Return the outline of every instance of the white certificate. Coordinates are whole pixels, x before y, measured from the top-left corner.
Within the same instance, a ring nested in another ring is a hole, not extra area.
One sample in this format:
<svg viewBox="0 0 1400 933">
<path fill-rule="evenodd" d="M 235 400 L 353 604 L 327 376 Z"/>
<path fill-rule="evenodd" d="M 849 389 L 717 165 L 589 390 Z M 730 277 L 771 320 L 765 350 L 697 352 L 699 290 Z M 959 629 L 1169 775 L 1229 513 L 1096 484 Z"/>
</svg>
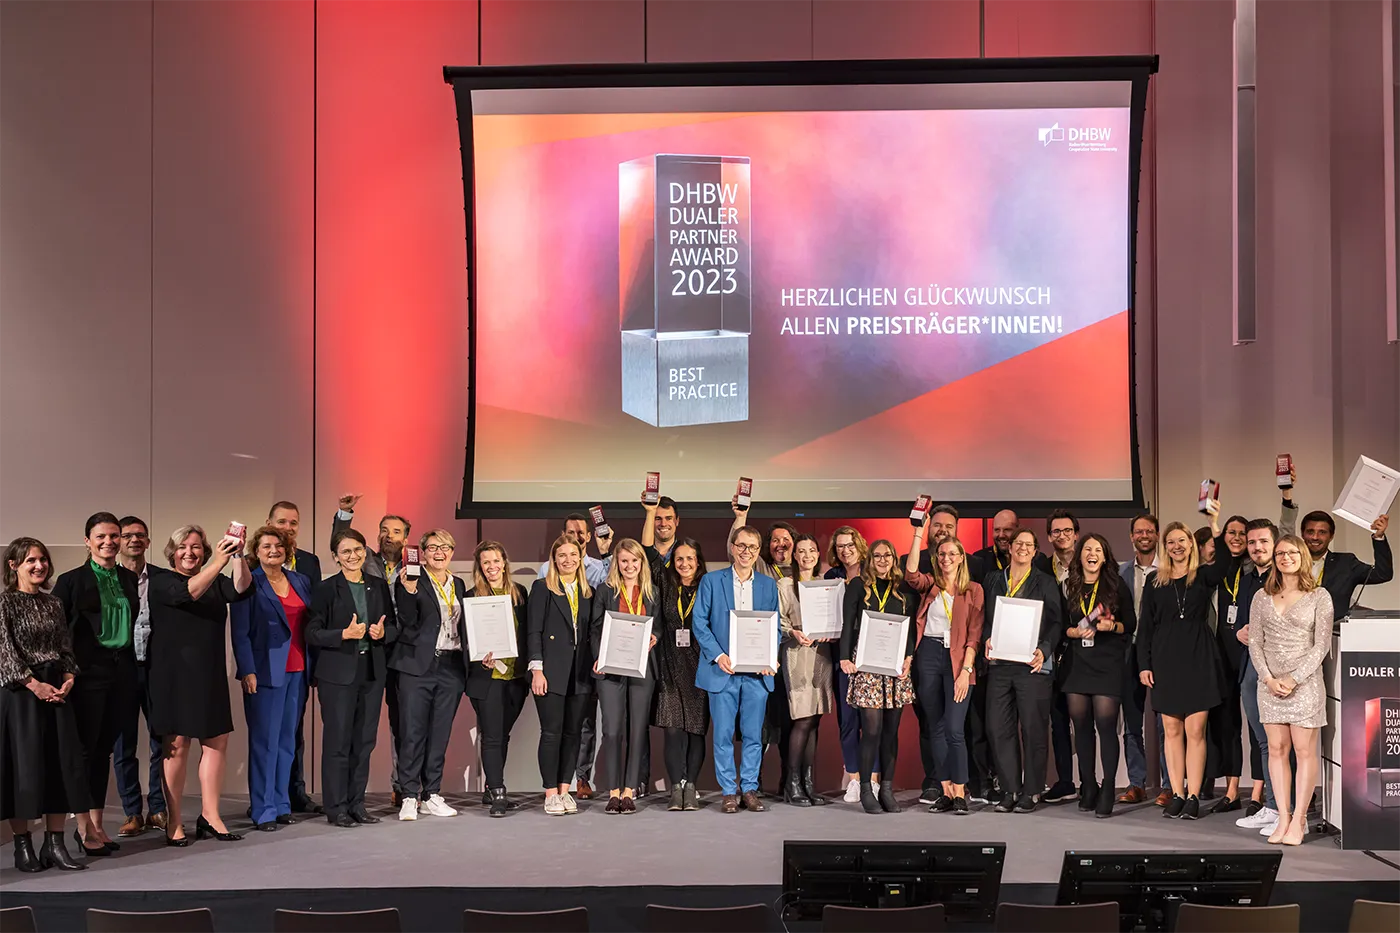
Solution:
<svg viewBox="0 0 1400 933">
<path fill-rule="evenodd" d="M 1400 472 L 1362 455 L 1358 460 L 1332 511 L 1337 516 L 1369 530 L 1372 524 L 1382 515 L 1387 513 L 1400 488 Z"/>
<path fill-rule="evenodd" d="M 896 677 L 902 676 L 906 654 L 909 620 L 908 616 L 862 610 L 861 628 L 856 649 L 855 662 L 858 671 Z"/>
<path fill-rule="evenodd" d="M 462 601 L 463 617 L 466 629 L 470 661 L 481 661 L 489 653 L 497 659 L 510 659 L 518 657 L 514 608 L 510 595 L 495 595 L 483 597 L 471 597 Z"/>
<path fill-rule="evenodd" d="M 843 613 L 845 581 L 839 579 L 798 581 L 798 592 L 802 631 L 808 639 L 829 638 L 840 638 L 843 626 Z"/>
<path fill-rule="evenodd" d="M 994 612 L 992 632 L 989 640 L 992 645 L 991 658 L 1026 663 L 1031 663 L 1039 641 L 1041 620 L 1044 607 L 1041 601 L 998 596 Z"/>
<path fill-rule="evenodd" d="M 730 610 L 729 649 L 728 653 L 733 670 L 737 673 L 759 673 L 764 670 L 777 671 L 778 641 L 779 628 L 777 611 Z"/>
<path fill-rule="evenodd" d="M 604 617 L 598 663 L 598 668 L 602 673 L 639 678 L 645 677 L 653 623 L 653 617 L 626 614 L 607 610 Z"/>
</svg>

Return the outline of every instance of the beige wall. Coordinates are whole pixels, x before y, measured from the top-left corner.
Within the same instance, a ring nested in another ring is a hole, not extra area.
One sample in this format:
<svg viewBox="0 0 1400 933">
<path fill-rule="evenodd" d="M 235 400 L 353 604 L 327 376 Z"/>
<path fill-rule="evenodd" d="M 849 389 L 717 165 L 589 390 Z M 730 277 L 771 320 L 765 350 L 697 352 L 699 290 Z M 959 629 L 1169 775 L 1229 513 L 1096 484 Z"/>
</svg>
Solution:
<svg viewBox="0 0 1400 933">
<path fill-rule="evenodd" d="M 79 560 L 82 518 L 99 507 L 147 515 L 157 536 L 185 520 L 218 527 L 233 516 L 256 521 L 274 498 L 296 499 L 322 557 L 336 497 L 349 489 L 365 493 L 362 514 L 401 510 L 422 523 L 447 523 L 467 549 L 478 526 L 453 519 L 465 432 L 465 352 L 430 373 L 395 372 L 393 360 L 440 333 L 465 347 L 462 209 L 455 122 L 442 64 L 901 57 L 1036 55 L 1153 53 L 1163 57 L 1150 97 L 1140 213 L 1137 335 L 1140 430 L 1147 491 L 1161 515 L 1195 522 L 1194 489 L 1207 474 L 1223 482 L 1228 511 L 1273 515 L 1272 455 L 1287 450 L 1298 462 L 1304 507 L 1327 507 L 1358 453 L 1400 464 L 1400 347 L 1385 342 L 1381 1 L 1277 0 L 1259 5 L 1260 341 L 1231 346 L 1231 4 L 1222 0 L 746 0 L 573 0 L 317 3 L 311 1 L 3 3 L 0 17 L 0 538 L 33 533 L 52 544 L 64 568 Z M 393 387 L 422 378 L 452 396 L 440 429 L 407 429 Z M 480 531 L 528 557 L 546 545 L 552 523 L 485 521 Z M 509 781 L 533 785 L 533 736 L 526 712 Z M 463 712 L 451 752 L 449 775 L 473 765 L 470 712 Z M 360 328 L 349 311 L 368 297 L 384 309 L 383 326 Z M 384 425 L 385 444 L 353 446 L 357 421 Z M 1400 606 L 1400 584 L 1367 591 L 1370 605 Z M 1346 528 L 1338 546 L 1368 554 L 1364 533 Z M 374 770 L 376 786 L 387 784 L 387 725 Z M 388 326 L 405 306 L 428 334 Z M 230 789 L 241 787 L 244 750 L 236 739 Z M 428 480 L 404 485 L 404 471 L 424 471 Z"/>
</svg>

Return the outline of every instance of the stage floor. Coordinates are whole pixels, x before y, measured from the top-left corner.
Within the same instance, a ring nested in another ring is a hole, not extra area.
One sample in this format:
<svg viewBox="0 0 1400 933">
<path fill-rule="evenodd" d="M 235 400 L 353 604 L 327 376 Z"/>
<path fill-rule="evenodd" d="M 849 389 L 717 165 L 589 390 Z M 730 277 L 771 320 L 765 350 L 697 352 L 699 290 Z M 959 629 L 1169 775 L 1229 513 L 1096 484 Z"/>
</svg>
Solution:
<svg viewBox="0 0 1400 933">
<path fill-rule="evenodd" d="M 780 886 L 783 840 L 957 841 L 1006 842 L 1007 854 L 1003 884 L 1055 884 L 1065 849 L 1219 851 L 1271 849 L 1257 832 L 1236 828 L 1233 814 L 1187 822 L 1163 819 L 1155 806 L 1120 807 L 1110 820 L 1098 820 L 1071 803 L 1044 805 L 1034 814 L 1001 814 L 985 809 L 962 817 L 928 813 L 910 791 L 899 796 L 907 808 L 900 814 L 866 815 L 855 805 L 836 802 L 820 809 L 795 808 L 770 800 L 767 813 L 722 814 L 715 792 L 704 796 L 700 813 L 669 813 L 664 795 L 648 796 L 631 818 L 603 813 L 603 800 L 584 802 L 577 816 L 549 817 L 542 812 L 542 797 L 519 795 L 523 807 L 504 819 L 490 819 L 476 798 L 450 798 L 461 810 L 456 818 L 421 817 L 416 823 L 399 823 L 384 796 L 372 798 L 372 810 L 384 823 L 352 829 L 333 828 L 322 817 L 307 817 L 274 833 L 249 832 L 241 842 L 200 841 L 185 849 L 167 848 L 155 832 L 121 842 L 122 850 L 113 857 L 88 860 L 88 871 L 24 874 L 15 870 L 9 845 L 0 851 L 0 891 L 7 895 L 76 892 L 329 890 L 387 886 L 501 888 L 576 886 Z M 1400 882 L 1400 872 L 1362 853 L 1338 849 L 1333 838 L 1313 836 L 1303 846 L 1284 850 L 1279 882 Z M 229 797 L 222 810 L 242 814 L 247 798 Z M 247 829 L 246 819 L 229 819 L 231 830 Z M 198 813 L 192 799 L 187 814 Z"/>
</svg>

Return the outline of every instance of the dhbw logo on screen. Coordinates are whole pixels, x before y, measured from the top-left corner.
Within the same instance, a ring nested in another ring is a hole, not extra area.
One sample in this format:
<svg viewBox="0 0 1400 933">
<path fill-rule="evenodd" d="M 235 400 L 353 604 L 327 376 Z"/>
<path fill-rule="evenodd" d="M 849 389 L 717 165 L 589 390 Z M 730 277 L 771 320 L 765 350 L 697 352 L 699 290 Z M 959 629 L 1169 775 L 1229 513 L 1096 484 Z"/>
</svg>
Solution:
<svg viewBox="0 0 1400 933">
<path fill-rule="evenodd" d="M 1042 147 L 1046 147 L 1055 142 L 1066 142 L 1069 151 L 1092 151 L 1117 152 L 1117 147 L 1111 144 L 1111 127 L 1062 127 L 1056 122 L 1051 127 L 1038 127 L 1038 140 Z"/>
</svg>

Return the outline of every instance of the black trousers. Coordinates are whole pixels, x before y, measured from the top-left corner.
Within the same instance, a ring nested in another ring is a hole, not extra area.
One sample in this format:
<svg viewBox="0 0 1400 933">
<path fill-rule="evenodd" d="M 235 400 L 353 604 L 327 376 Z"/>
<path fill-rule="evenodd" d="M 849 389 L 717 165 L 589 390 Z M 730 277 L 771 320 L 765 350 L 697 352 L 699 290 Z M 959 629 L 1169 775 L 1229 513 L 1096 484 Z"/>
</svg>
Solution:
<svg viewBox="0 0 1400 933">
<path fill-rule="evenodd" d="M 470 698 L 480 731 L 480 740 L 482 767 L 488 789 L 505 787 L 504 771 L 511 731 L 523 708 L 528 689 L 525 679 L 501 680 L 493 678 L 489 683 L 485 698 Z"/>
<path fill-rule="evenodd" d="M 1027 664 L 991 664 L 988 675 L 987 724 L 1003 793 L 1018 796 L 1036 796 L 1043 792 L 1047 767 L 1047 732 L 1053 686 L 1051 674 L 1033 674 Z"/>
<path fill-rule="evenodd" d="M 130 650 L 113 650 L 97 648 L 82 665 L 67 702 L 72 705 L 84 756 L 89 795 L 93 809 L 105 807 L 112 766 L 113 748 L 125 725 L 140 713 L 140 692 L 134 652 Z"/>
<path fill-rule="evenodd" d="M 932 790 L 939 785 L 935 775 L 936 767 L 928 720 L 924 705 L 921 701 L 918 687 L 916 685 L 916 701 L 914 705 L 914 709 L 918 725 L 920 759 L 923 773 L 921 787 L 922 791 Z"/>
<path fill-rule="evenodd" d="M 637 788 L 642 780 L 642 751 L 650 742 L 649 732 L 651 703 L 655 688 L 655 677 L 649 676 L 644 678 L 604 678 L 597 682 L 598 698 L 602 730 L 602 763 L 605 770 L 598 784 L 609 789 Z M 624 768 L 624 742 L 626 747 Z"/>
<path fill-rule="evenodd" d="M 582 725 L 585 716 L 594 699 L 594 693 L 572 693 L 567 695 L 549 693 L 535 698 L 540 726 L 538 757 L 543 787 L 551 788 L 570 783 L 577 766 Z"/>
<path fill-rule="evenodd" d="M 384 689 L 384 680 L 371 680 L 368 654 L 361 654 L 355 683 L 350 685 L 330 684 L 323 680 L 318 681 L 323 727 L 323 806 L 327 817 L 333 817 L 362 808 L 369 775 L 371 755 L 376 743 Z"/>
<path fill-rule="evenodd" d="M 770 737 L 770 741 L 776 741 L 778 747 L 780 766 L 780 787 L 786 783 L 791 763 L 789 759 L 789 743 L 792 727 L 786 676 L 780 675 L 774 678 L 774 688 L 770 693 L 766 713 L 767 725 L 766 734 Z"/>
<path fill-rule="evenodd" d="M 707 743 L 705 735 L 690 734 L 680 728 L 668 727 L 665 731 L 665 742 L 664 749 L 668 780 L 673 787 L 684 781 L 693 784 L 698 778 L 703 765 Z"/>
<path fill-rule="evenodd" d="M 298 721 L 295 732 L 295 749 L 289 781 L 289 798 L 294 807 L 299 803 L 307 801 L 308 796 L 306 790 L 304 776 L 304 724 L 311 685 L 310 664 L 306 669 L 308 676 L 303 677 L 301 688 L 301 717 Z"/>
<path fill-rule="evenodd" d="M 398 682 L 399 671 L 392 669 L 386 671 L 385 701 L 391 738 L 392 764 L 391 775 L 391 789 L 402 796 L 403 790 L 399 779 L 398 756 L 400 725 L 400 712 Z"/>
<path fill-rule="evenodd" d="M 970 793 L 974 795 L 979 792 L 991 794 L 998 770 L 989 735 L 987 718 L 989 679 L 989 667 L 979 667 L 976 680 L 969 691 L 964 732 L 967 746 Z"/>
<path fill-rule="evenodd" d="M 1243 757 L 1242 734 L 1244 722 L 1238 673 L 1222 678 L 1222 702 L 1208 712 L 1207 727 L 1207 768 L 1205 774 L 1207 781 L 1221 777 L 1240 777 L 1243 772 Z"/>
<path fill-rule="evenodd" d="M 592 782 L 594 777 L 594 762 L 597 750 L 598 725 L 598 702 L 596 694 L 590 694 L 584 717 L 580 729 L 580 742 L 577 760 L 576 774 L 580 781 Z"/>
<path fill-rule="evenodd" d="M 461 650 L 436 655 L 422 676 L 399 671 L 398 676 L 399 727 L 397 773 L 401 792 L 405 797 L 425 799 L 441 791 L 446 754 L 454 720 L 466 686 L 466 677 Z"/>
</svg>

